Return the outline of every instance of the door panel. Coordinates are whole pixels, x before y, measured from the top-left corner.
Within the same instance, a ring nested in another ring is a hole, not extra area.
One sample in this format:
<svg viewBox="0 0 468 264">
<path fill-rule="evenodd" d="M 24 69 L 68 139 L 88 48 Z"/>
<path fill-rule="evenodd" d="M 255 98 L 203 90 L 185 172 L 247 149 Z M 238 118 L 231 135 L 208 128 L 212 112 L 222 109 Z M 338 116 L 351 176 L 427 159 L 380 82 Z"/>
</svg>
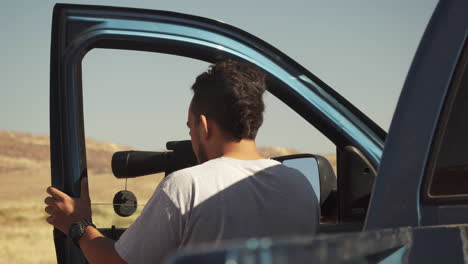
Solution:
<svg viewBox="0 0 468 264">
<path fill-rule="evenodd" d="M 447 0 L 439 2 L 426 30 L 416 53 L 400 96 L 390 128 L 382 160 L 373 190 L 369 210 L 366 221 L 365 230 L 371 230 L 404 226 L 434 225 L 439 224 L 433 208 L 421 206 L 424 196 L 428 194 L 423 193 L 423 181 L 428 169 L 436 163 L 430 157 L 437 151 L 435 147 L 438 122 L 444 122 L 442 115 L 442 110 L 450 88 L 453 75 L 461 56 L 468 29 L 468 2 L 463 0 Z"/>
<path fill-rule="evenodd" d="M 286 239 L 252 239 L 245 242 L 233 243 L 221 245 L 214 249 L 200 247 L 188 250 L 182 250 L 170 259 L 169 263 L 174 264 L 203 263 L 219 264 L 224 263 L 252 264 L 275 263 L 369 263 L 379 263 L 390 257 L 394 257 L 394 262 L 389 263 L 403 263 L 408 254 L 408 245 L 411 241 L 412 231 L 405 228 L 396 230 L 383 230 L 374 232 L 358 233 L 352 233 L 306 237 L 298 237 Z"/>
<path fill-rule="evenodd" d="M 464 252 L 467 245 L 466 238 L 466 227 L 442 226 L 438 227 L 416 228 L 406 227 L 395 229 L 386 229 L 373 231 L 309 237 L 305 236 L 287 239 L 279 239 L 275 240 L 267 239 L 252 239 L 248 241 L 221 245 L 216 248 L 202 247 L 179 251 L 169 259 L 171 264 L 206 263 L 218 264 L 225 263 L 252 264 L 275 263 L 339 263 L 343 264 L 356 263 L 456 263 L 466 263 L 467 259 Z"/>
</svg>

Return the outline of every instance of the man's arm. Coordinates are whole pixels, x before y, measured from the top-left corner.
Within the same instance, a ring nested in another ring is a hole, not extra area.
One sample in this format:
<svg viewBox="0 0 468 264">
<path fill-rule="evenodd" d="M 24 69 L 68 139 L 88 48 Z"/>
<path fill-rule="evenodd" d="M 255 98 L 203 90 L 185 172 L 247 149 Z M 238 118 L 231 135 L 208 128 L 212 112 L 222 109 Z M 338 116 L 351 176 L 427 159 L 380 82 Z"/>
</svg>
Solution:
<svg viewBox="0 0 468 264">
<path fill-rule="evenodd" d="M 86 219 L 91 221 L 91 206 L 88 188 L 88 183 L 87 178 L 83 178 L 81 182 L 81 194 L 79 198 L 73 198 L 55 188 L 51 187 L 47 187 L 47 193 L 52 196 L 45 198 L 45 212 L 51 215 L 45 220 L 50 224 L 64 233 L 68 235 L 69 229 L 72 224 L 82 219 Z M 79 241 L 79 245 L 89 263 L 126 263 L 118 254 L 114 247 L 114 241 L 105 237 L 95 228 L 91 226 L 87 226 L 83 235 Z"/>
<path fill-rule="evenodd" d="M 87 226 L 85 229 L 85 233 L 79 241 L 79 244 L 81 249 L 89 263 L 107 263 L 126 264 L 126 262 L 119 256 L 114 247 L 115 241 L 112 240 L 104 236 L 95 228 L 91 226 Z"/>
</svg>

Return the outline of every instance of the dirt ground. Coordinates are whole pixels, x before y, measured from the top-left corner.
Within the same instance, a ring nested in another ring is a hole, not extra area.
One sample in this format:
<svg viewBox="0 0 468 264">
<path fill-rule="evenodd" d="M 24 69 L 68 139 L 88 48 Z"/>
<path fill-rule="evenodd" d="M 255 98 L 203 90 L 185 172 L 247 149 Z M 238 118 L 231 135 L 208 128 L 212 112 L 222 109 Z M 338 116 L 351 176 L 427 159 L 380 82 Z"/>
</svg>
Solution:
<svg viewBox="0 0 468 264">
<path fill-rule="evenodd" d="M 46 195 L 45 189 L 50 185 L 50 174 L 49 141 L 48 137 L 5 131 L 0 131 L 0 202 L 0 224 L 5 227 L 0 234 L 0 263 L 56 263 L 54 243 L 52 237 L 52 227 L 45 222 L 46 215 L 43 202 Z M 143 206 L 150 197 L 164 175 L 160 174 L 134 179 L 127 180 L 127 190 L 134 192 L 138 199 L 139 207 L 136 214 L 128 218 L 119 217 L 113 211 L 112 202 L 114 195 L 117 191 L 125 189 L 125 180 L 115 178 L 112 174 L 109 166 L 112 154 L 116 151 L 129 148 L 108 143 L 87 140 L 87 150 L 89 174 L 90 194 L 93 205 L 93 220 L 98 227 L 109 227 L 113 224 L 117 227 L 126 227 L 137 217 Z M 262 154 L 267 157 L 285 155 L 298 152 L 283 148 L 261 148 Z M 326 156 L 335 167 L 335 155 L 326 155 Z"/>
<path fill-rule="evenodd" d="M 46 170 L 37 170 L 26 175 L 22 172 L 6 175 L 0 173 L 0 178 L 4 180 L 0 188 L 0 196 L 3 201 L 0 205 L 0 224 L 5 227 L 0 234 L 0 263 L 56 263 L 54 247 L 52 236 L 52 227 L 45 222 L 46 215 L 43 202 L 46 196 L 45 188 L 50 185 L 50 172 Z M 112 175 L 90 175 L 90 194 L 93 202 L 111 204 L 114 193 L 123 188 L 123 181 L 115 179 Z M 128 227 L 142 209 L 142 205 L 132 217 L 126 218 L 117 216 L 113 211 L 112 205 L 93 205 L 93 220 L 97 226 L 106 227 L 113 225 L 120 227 Z M 144 204 L 156 187 L 162 175 L 155 175 L 137 183 L 133 182 L 128 183 L 128 189 L 133 191 L 139 199 L 140 204 Z"/>
</svg>

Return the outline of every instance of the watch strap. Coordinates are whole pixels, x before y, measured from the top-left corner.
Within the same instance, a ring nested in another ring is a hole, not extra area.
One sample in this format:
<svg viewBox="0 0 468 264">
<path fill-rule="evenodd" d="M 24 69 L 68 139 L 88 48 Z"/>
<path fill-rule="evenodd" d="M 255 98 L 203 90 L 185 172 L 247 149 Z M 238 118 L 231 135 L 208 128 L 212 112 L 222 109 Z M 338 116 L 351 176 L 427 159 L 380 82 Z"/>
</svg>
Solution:
<svg viewBox="0 0 468 264">
<path fill-rule="evenodd" d="M 78 221 L 82 223 L 82 227 L 83 229 L 88 226 L 91 226 L 95 228 L 97 227 L 90 221 L 87 221 L 89 220 L 82 218 L 84 219 L 79 220 L 81 221 Z"/>
<path fill-rule="evenodd" d="M 75 245 L 79 248 L 80 248 L 79 243 L 79 241 L 84 234 L 85 233 L 85 229 L 87 226 L 91 226 L 95 228 L 97 227 L 90 221 L 87 221 L 89 220 L 83 218 L 83 219 L 80 220 L 74 223 L 70 228 L 70 232 L 69 232 L 71 240 L 72 240 Z M 79 230 L 79 232 L 75 232 L 72 234 L 71 228 L 78 228 Z"/>
</svg>

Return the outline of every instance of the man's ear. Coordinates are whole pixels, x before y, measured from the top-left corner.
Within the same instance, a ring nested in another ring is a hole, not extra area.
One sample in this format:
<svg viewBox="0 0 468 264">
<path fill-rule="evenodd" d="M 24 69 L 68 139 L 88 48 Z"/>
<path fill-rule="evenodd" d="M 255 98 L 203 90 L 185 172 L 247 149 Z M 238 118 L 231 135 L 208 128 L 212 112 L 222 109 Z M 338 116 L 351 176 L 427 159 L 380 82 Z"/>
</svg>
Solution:
<svg viewBox="0 0 468 264">
<path fill-rule="evenodd" d="M 206 116 L 202 115 L 200 115 L 200 130 L 201 128 L 200 134 L 202 138 L 207 139 L 210 135 L 210 128 Z"/>
</svg>

